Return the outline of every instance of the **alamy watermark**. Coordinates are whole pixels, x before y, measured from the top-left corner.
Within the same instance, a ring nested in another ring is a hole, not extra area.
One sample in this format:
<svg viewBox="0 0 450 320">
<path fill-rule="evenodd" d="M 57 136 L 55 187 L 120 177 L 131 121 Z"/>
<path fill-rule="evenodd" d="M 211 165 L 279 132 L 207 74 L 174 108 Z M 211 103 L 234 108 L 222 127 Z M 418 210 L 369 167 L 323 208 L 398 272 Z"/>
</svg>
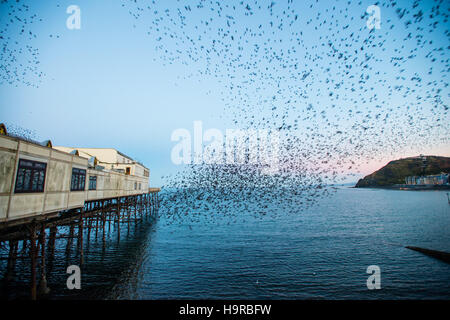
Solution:
<svg viewBox="0 0 450 320">
<path fill-rule="evenodd" d="M 67 278 L 66 285 L 69 290 L 77 289 L 81 289 L 81 270 L 79 266 L 75 265 L 71 265 L 67 267 L 66 273 L 71 275 Z"/>
<path fill-rule="evenodd" d="M 366 12 L 369 16 L 368 20 L 366 22 L 367 27 L 369 30 L 376 29 L 380 29 L 381 27 L 381 12 L 380 8 L 376 5 L 371 5 L 367 7 Z"/>
<path fill-rule="evenodd" d="M 66 12 L 66 13 L 71 15 L 66 19 L 66 27 L 70 30 L 72 30 L 77 29 L 77 30 L 81 29 L 81 10 L 79 6 L 75 5 L 71 5 L 67 7 Z"/>
<path fill-rule="evenodd" d="M 178 142 L 172 149 L 171 154 L 171 159 L 173 163 L 177 165 L 184 164 L 252 164 L 269 166 L 272 170 L 277 170 L 279 165 L 280 133 L 278 130 L 259 129 L 244 130 L 238 129 L 226 129 L 224 134 L 221 130 L 215 128 L 211 128 L 204 131 L 202 121 L 194 121 L 193 126 L 193 135 L 188 129 L 180 128 L 173 131 L 171 137 L 171 141 Z"/>
<path fill-rule="evenodd" d="M 369 267 L 368 265 L 366 272 L 367 274 L 371 274 L 368 278 L 366 282 L 367 287 L 369 290 L 380 289 L 381 289 L 381 271 L 379 266 L 375 265 L 370 265 Z"/>
</svg>

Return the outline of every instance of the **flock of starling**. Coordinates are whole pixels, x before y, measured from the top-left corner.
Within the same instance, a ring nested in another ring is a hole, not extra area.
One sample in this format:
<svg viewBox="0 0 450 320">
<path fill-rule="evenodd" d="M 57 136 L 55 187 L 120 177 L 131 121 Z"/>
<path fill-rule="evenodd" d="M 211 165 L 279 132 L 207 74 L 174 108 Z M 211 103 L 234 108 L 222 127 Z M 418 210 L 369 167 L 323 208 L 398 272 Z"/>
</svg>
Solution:
<svg viewBox="0 0 450 320">
<path fill-rule="evenodd" d="M 123 0 L 121 6 L 131 15 L 135 32 L 142 32 L 143 39 L 154 44 L 157 62 L 179 66 L 180 74 L 178 81 L 189 79 L 217 83 L 221 89 L 213 93 L 221 97 L 225 109 L 217 117 L 230 126 L 245 130 L 263 129 L 276 130 L 280 133 L 279 171 L 268 174 L 261 165 L 220 165 L 202 164 L 190 165 L 173 175 L 165 177 L 161 211 L 172 216 L 221 213 L 251 212 L 261 214 L 284 212 L 299 212 L 335 190 L 330 185 L 341 182 L 342 177 L 358 173 L 361 165 L 383 157 L 424 149 L 434 144 L 448 145 L 450 130 L 448 112 L 449 89 L 448 85 L 450 37 L 449 22 L 450 2 L 444 0 L 426 1 L 408 1 L 388 0 L 375 2 L 342 0 L 334 1 L 272 1 L 252 0 L 224 1 L 202 0 L 189 1 Z M 38 69 L 38 51 L 7 35 L 10 28 L 22 28 L 21 39 L 36 37 L 25 26 L 37 19 L 25 7 L 3 1 L 1 6 L 9 8 L 7 23 L 0 32 L 2 63 L 0 73 L 3 83 L 24 82 L 25 75 L 32 74 L 39 78 L 43 75 Z M 366 8 L 370 5 L 379 6 L 381 15 L 381 28 L 368 28 L 366 23 L 369 18 Z M 32 57 L 28 63 L 16 65 L 15 56 L 28 53 Z M 26 20 L 17 19 L 18 11 L 26 15 Z"/>
<path fill-rule="evenodd" d="M 192 165 L 172 176 L 165 177 L 167 191 L 162 208 L 174 216 L 207 212 L 213 218 L 217 212 L 237 216 L 241 212 L 264 214 L 284 212 L 299 212 L 315 204 L 318 199 L 333 192 L 332 183 L 339 183 L 341 178 L 357 172 L 361 165 L 382 157 L 427 147 L 435 143 L 449 144 L 448 105 L 449 40 L 448 19 L 450 4 L 445 1 L 389 1 L 370 3 L 343 1 L 324 2 L 312 1 L 178 1 L 174 4 L 132 0 L 123 4 L 135 21 L 135 28 L 144 30 L 155 46 L 159 61 L 195 71 L 179 77 L 220 82 L 224 111 L 219 117 L 237 128 L 278 130 L 282 137 L 278 172 L 265 175 L 263 166 L 247 165 Z M 365 8 L 373 3 L 380 8 L 382 28 L 369 29 L 365 22 L 370 18 Z"/>
<path fill-rule="evenodd" d="M 16 86 L 22 84 L 38 88 L 45 74 L 40 68 L 39 49 L 33 45 L 38 39 L 38 35 L 33 31 L 33 27 L 43 20 L 35 13 L 31 12 L 30 6 L 19 1 L 13 1 L 1 0 L 0 3 L 0 66 L 0 85 L 12 85 Z"/>
</svg>

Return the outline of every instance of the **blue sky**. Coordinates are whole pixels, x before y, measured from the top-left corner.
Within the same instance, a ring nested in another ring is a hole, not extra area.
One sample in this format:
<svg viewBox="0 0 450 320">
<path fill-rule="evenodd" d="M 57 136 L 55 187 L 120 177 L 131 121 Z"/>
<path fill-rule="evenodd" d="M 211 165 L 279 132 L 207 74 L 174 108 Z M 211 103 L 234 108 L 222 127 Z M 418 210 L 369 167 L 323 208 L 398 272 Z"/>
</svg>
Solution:
<svg viewBox="0 0 450 320">
<path fill-rule="evenodd" d="M 270 117 L 271 113 L 261 100 L 276 91 L 265 90 L 262 95 L 255 94 L 258 83 L 244 88 L 246 92 L 234 100 L 227 93 L 228 80 L 216 75 L 202 75 L 198 73 L 206 63 L 200 54 L 197 63 L 182 64 L 186 57 L 182 57 L 171 64 L 165 64 L 160 51 L 154 50 L 158 44 L 152 34 L 148 35 L 150 23 L 146 16 L 136 19 L 128 12 L 136 9 L 126 1 L 109 2 L 94 0 L 78 1 L 24 1 L 42 21 L 36 21 L 30 28 L 38 37 L 31 40 L 19 35 L 14 27 L 7 29 L 10 36 L 18 41 L 17 48 L 28 44 L 39 49 L 39 68 L 46 74 L 38 79 L 32 75 L 27 76 L 33 82 L 40 82 L 37 88 L 18 82 L 10 84 L 4 81 L 0 86 L 0 120 L 33 130 L 40 139 L 51 139 L 54 145 L 89 147 L 112 147 L 143 162 L 151 171 L 151 185 L 158 186 L 163 184 L 162 176 L 179 169 L 170 162 L 170 153 L 174 143 L 170 141 L 171 132 L 178 128 L 192 129 L 193 120 L 202 120 L 205 127 L 223 129 L 235 126 L 226 112 L 231 105 L 242 102 L 242 96 L 248 96 L 247 103 L 261 106 L 261 112 L 257 112 L 257 117 Z M 421 144 L 396 149 L 391 153 L 381 154 L 363 167 L 359 174 L 366 174 L 392 158 L 413 155 L 420 153 L 450 156 L 448 113 L 442 113 L 444 126 L 423 137 L 431 143 L 425 147 Z M 311 25 L 304 24 L 320 10 L 329 21 L 332 2 L 320 2 L 308 13 L 309 2 L 298 4 L 299 22 L 305 29 L 303 35 L 305 43 L 311 47 L 328 42 L 318 36 L 334 36 L 334 31 L 314 32 Z M 379 77 L 395 84 L 397 74 L 391 72 L 392 68 L 384 63 L 404 43 L 400 40 L 411 31 L 397 27 L 390 31 L 384 50 L 373 48 L 377 55 L 384 56 L 382 62 L 373 62 L 373 67 L 386 74 Z M 331 104 L 339 104 L 341 100 L 334 100 L 326 94 L 325 75 L 317 73 L 309 92 L 317 93 L 322 89 L 325 93 L 297 103 L 302 106 L 312 102 L 326 109 L 329 116 L 340 113 L 328 108 Z M 369 32 L 364 29 L 365 21 L 360 18 L 364 8 L 373 3 L 366 1 L 347 6 L 346 1 L 339 1 L 335 4 L 341 8 L 349 7 L 349 16 L 341 23 L 350 25 L 346 32 Z M 81 30 L 66 29 L 66 7 L 76 3 L 81 9 Z M 415 103 L 413 94 L 406 98 L 400 94 L 388 96 L 381 85 L 376 91 L 380 99 L 386 101 L 386 105 Z M 389 25 L 387 19 L 396 20 L 395 11 L 382 9 L 382 28 L 379 35 L 384 37 Z M 427 61 L 423 59 L 405 66 L 407 75 L 413 75 L 415 70 L 428 70 Z M 439 47 L 439 41 L 445 48 L 449 43 L 438 32 L 426 35 Z M 247 22 L 252 26 L 267 22 L 268 16 L 257 16 Z M 2 3 L 1 22 L 3 26 L 7 21 L 8 6 Z M 427 80 L 446 81 L 447 73 L 434 74 Z M 290 85 L 300 85 L 297 78 L 281 84 L 287 92 Z M 428 124 L 436 116 L 425 109 L 424 114 Z M 173 11 L 177 3 L 164 1 L 159 7 L 169 6 Z M 448 87 L 443 87 L 444 104 L 448 104 Z M 420 130 L 421 125 L 416 123 L 404 133 Z M 17 63 L 26 63 L 27 55 L 19 54 Z M 367 102 L 368 112 L 381 102 Z M 343 119 L 339 125 L 349 128 L 353 123 Z M 333 58 L 324 56 L 319 63 L 329 64 Z M 233 74 L 239 78 L 244 76 L 244 72 L 240 69 Z M 280 1 L 277 10 L 283 10 L 286 1 Z M 166 46 L 177 49 L 173 42 L 163 42 Z M 341 81 L 343 76 L 336 72 L 335 82 Z M 188 27 L 186 31 L 195 36 L 196 30 Z M 193 19 L 208 18 L 194 13 Z M 219 75 L 228 74 L 224 65 Z M 243 28 L 247 26 L 245 19 L 239 21 Z M 261 62 L 260 69 L 268 66 L 267 62 Z M 424 4 L 423 11 L 429 10 L 430 6 Z M 281 32 L 276 37 L 289 37 Z M 298 51 L 299 58 L 306 53 Z M 370 100 L 371 94 L 367 93 L 366 99 Z M 182 56 L 185 48 L 179 48 Z"/>
<path fill-rule="evenodd" d="M 62 1 L 59 8 L 47 2 L 45 7 L 35 7 L 48 23 L 41 24 L 39 32 L 44 35 L 60 35 L 59 39 L 42 36 L 39 41 L 41 68 L 47 74 L 38 88 L 5 84 L 0 87 L 1 103 L 0 116 L 3 121 L 34 130 L 39 138 L 52 140 L 54 145 L 94 147 L 113 147 L 143 162 L 152 171 L 151 184 L 161 184 L 160 176 L 170 167 L 171 133 L 177 127 L 191 128 L 193 120 L 212 116 L 221 102 L 210 95 L 206 96 L 203 84 L 193 81 L 176 83 L 179 70 L 175 67 L 162 67 L 153 55 L 153 45 L 140 37 L 139 32 L 132 28 L 132 21 L 127 12 L 119 6 L 105 5 L 98 1 L 79 1 L 82 17 L 82 26 L 80 30 L 68 30 L 65 25 L 67 16 L 65 9 L 71 2 Z"/>
</svg>

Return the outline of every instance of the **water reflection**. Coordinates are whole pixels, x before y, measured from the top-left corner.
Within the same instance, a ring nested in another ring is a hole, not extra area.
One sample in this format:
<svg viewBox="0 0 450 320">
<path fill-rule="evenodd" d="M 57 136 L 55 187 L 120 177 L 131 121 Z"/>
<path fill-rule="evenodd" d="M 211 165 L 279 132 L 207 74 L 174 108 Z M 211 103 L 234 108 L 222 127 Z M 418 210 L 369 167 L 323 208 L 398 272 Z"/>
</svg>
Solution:
<svg viewBox="0 0 450 320">
<path fill-rule="evenodd" d="M 38 283 L 41 276 L 41 271 L 45 269 L 45 276 L 50 293 L 44 296 L 39 296 L 39 299 L 99 299 L 116 298 L 114 292 L 124 292 L 126 286 L 137 287 L 140 281 L 139 272 L 148 247 L 151 243 L 157 221 L 153 215 L 142 215 L 141 219 L 133 218 L 125 212 L 125 219 L 119 225 L 113 216 L 95 217 L 86 220 L 81 229 L 77 223 L 59 227 L 46 230 L 46 242 L 44 251 L 41 246 L 37 258 L 37 267 Z M 3 243 L 0 253 L 0 299 L 29 299 L 31 278 L 30 271 L 30 240 L 11 242 L 12 251 L 8 243 Z M 66 283 L 67 279 L 70 275 L 65 272 L 70 265 L 80 266 L 81 272 L 81 290 L 68 290 Z M 46 261 L 44 268 L 41 267 L 41 251 L 45 253 Z M 10 259 L 15 252 L 16 259 Z"/>
</svg>

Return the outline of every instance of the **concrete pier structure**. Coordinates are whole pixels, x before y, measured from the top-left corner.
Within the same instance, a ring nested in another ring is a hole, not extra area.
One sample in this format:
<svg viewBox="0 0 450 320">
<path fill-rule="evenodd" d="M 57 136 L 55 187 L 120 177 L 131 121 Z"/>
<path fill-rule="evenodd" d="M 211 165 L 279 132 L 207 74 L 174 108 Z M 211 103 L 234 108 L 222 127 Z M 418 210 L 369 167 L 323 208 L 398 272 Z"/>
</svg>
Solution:
<svg viewBox="0 0 450 320">
<path fill-rule="evenodd" d="M 53 147 L 49 140 L 44 145 L 4 134 L 0 134 L 0 224 L 6 222 L 46 215 L 64 210 L 80 208 L 88 201 L 143 194 L 148 192 L 149 180 L 149 169 L 114 149 L 95 149 L 59 147 Z"/>
<path fill-rule="evenodd" d="M 0 248 L 7 248 L 8 252 L 7 275 L 5 280 L 9 281 L 13 277 L 15 264 L 18 259 L 26 259 L 30 261 L 30 295 L 33 300 L 50 292 L 51 288 L 47 288 L 47 258 L 54 256 L 55 240 L 67 237 L 67 251 L 72 247 L 72 239 L 77 239 L 77 248 L 80 258 L 79 264 L 83 265 L 84 239 L 89 240 L 92 230 L 96 236 L 100 231 L 104 240 L 106 229 L 114 229 L 120 241 L 121 224 L 136 223 L 157 217 L 159 202 L 158 195 L 160 188 L 149 188 L 150 170 L 140 163 L 112 148 L 87 148 L 53 147 L 51 141 L 41 143 L 8 134 L 5 126 L 0 123 Z M 68 227 L 70 233 L 64 236 L 59 233 Z M 47 242 L 48 252 L 45 247 Z"/>
</svg>

